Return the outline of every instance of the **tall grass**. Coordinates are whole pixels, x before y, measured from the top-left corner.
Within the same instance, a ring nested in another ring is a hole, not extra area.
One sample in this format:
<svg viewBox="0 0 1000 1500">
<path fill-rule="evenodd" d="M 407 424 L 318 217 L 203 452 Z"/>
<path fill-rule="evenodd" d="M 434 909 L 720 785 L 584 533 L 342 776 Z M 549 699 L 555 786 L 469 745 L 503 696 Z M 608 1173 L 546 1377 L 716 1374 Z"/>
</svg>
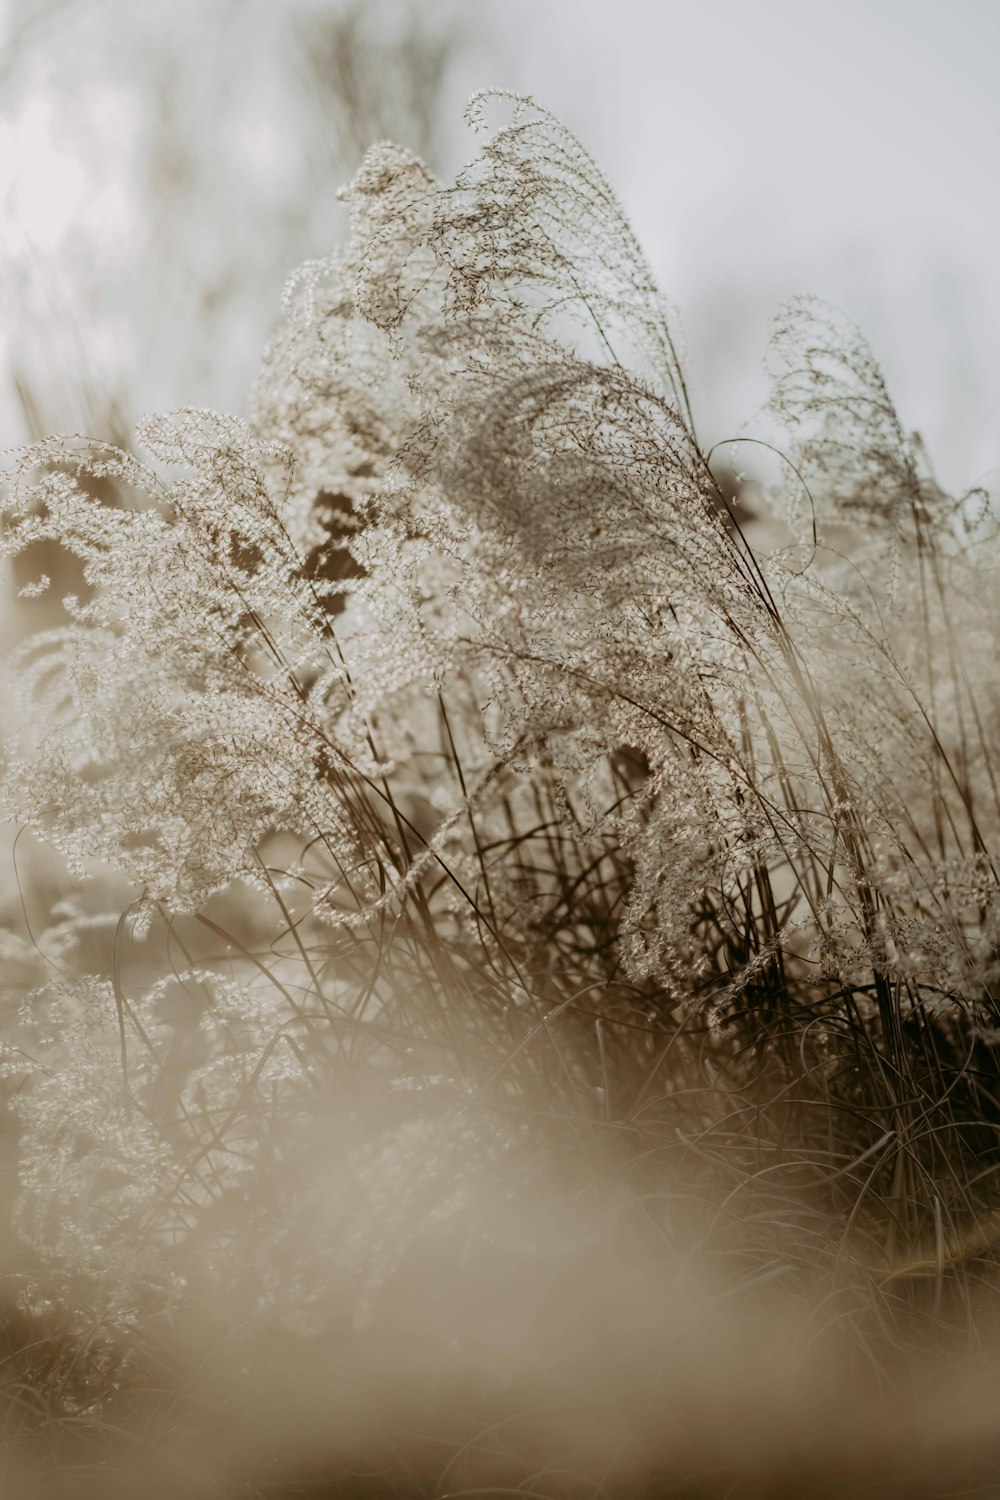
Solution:
<svg viewBox="0 0 1000 1500">
<path fill-rule="evenodd" d="M 76 438 L 35 443 L 11 467 L 4 534 L 8 555 L 56 542 L 81 562 L 86 591 L 62 602 L 67 622 L 19 648 L 20 715 L 4 782 L 10 812 L 87 878 L 99 858 L 133 883 L 132 901 L 116 913 L 73 901 L 40 920 L 28 892 L 3 1064 L 17 1133 L 11 1428 L 51 1481 L 147 1494 L 937 1494 L 988 1481 L 997 1151 L 997 869 L 995 525 L 985 496 L 946 497 L 897 417 L 872 354 L 839 313 L 804 299 L 783 310 L 773 338 L 773 414 L 784 426 L 771 494 L 769 540 L 728 502 L 695 426 L 672 319 L 611 190 L 576 139 L 529 99 L 474 100 L 480 155 L 448 186 L 400 147 L 373 147 L 346 196 L 354 226 L 349 250 L 297 273 L 256 387 L 253 425 L 195 410 L 146 420 L 134 452 Z"/>
</svg>

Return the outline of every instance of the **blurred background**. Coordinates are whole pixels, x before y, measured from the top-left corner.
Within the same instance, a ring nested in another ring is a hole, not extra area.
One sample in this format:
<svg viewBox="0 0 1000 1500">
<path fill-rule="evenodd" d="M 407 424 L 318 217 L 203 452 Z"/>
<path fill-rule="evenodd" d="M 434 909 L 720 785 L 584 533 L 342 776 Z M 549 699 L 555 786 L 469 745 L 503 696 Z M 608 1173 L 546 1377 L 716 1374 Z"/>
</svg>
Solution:
<svg viewBox="0 0 1000 1500">
<path fill-rule="evenodd" d="M 461 115 L 468 94 L 485 85 L 530 92 L 565 119 L 604 168 L 632 218 L 664 291 L 679 308 L 701 438 L 710 443 L 748 427 L 767 392 L 763 366 L 769 320 L 786 297 L 808 290 L 834 301 L 862 326 L 882 362 L 905 425 L 920 430 L 946 486 L 995 485 L 1000 461 L 1000 304 L 998 160 L 1000 156 L 1000 4 L 980 0 L 556 0 L 173 0 L 0 0 L 0 447 L 55 429 L 123 437 L 142 411 L 187 404 L 243 410 L 261 349 L 278 315 L 282 282 L 299 261 L 322 255 L 343 236 L 346 218 L 335 197 L 370 141 L 391 135 L 416 148 L 439 173 L 450 173 L 475 150 Z"/>
</svg>

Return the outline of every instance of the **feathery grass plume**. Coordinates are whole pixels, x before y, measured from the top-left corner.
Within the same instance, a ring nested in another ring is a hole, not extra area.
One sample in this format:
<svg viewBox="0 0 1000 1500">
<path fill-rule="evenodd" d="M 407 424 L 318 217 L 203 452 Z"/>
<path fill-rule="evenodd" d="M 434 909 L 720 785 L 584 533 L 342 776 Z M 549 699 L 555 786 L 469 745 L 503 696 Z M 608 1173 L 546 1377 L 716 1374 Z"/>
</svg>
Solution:
<svg viewBox="0 0 1000 1500">
<path fill-rule="evenodd" d="M 528 785 L 552 805 L 562 859 L 578 838 L 600 865 L 603 838 L 618 854 L 613 967 L 670 1027 L 679 1003 L 727 1027 L 729 1039 L 801 1067 L 845 1132 L 864 1098 L 893 1122 L 877 1178 L 894 1200 L 890 1241 L 933 1231 L 943 1173 L 950 1212 L 968 1212 L 968 1179 L 954 1173 L 956 1139 L 969 1130 L 981 1146 L 993 1019 L 996 799 L 991 730 L 979 690 L 996 640 L 981 586 L 992 575 L 991 520 L 970 536 L 901 427 L 873 358 L 858 334 L 828 308 L 793 303 L 776 333 L 775 407 L 792 428 L 796 499 L 807 485 L 813 542 L 762 560 L 731 524 L 695 434 L 668 314 L 609 188 L 570 133 L 528 99 L 502 99 L 511 114 L 451 187 L 435 183 L 420 162 L 394 146 L 374 147 L 346 197 L 355 215 L 352 254 L 326 271 L 341 311 L 341 358 L 379 327 L 412 403 L 412 428 L 388 468 L 380 451 L 361 465 L 381 477 L 359 502 L 365 522 L 350 543 L 359 571 L 347 620 L 369 721 L 402 721 L 406 681 L 447 698 L 452 744 L 482 765 L 485 745 L 518 779 L 492 774 L 474 800 L 479 840 L 498 850 L 520 843 L 518 794 Z M 280 346 L 298 345 L 310 369 L 327 336 L 304 304 Z M 545 893 L 501 913 L 504 933 L 529 944 Z M 259 409 L 265 432 L 275 399 L 265 366 Z M 334 421 L 329 464 L 336 471 L 344 430 Z M 983 1068 L 963 1065 L 971 1047 Z"/>
<path fill-rule="evenodd" d="M 9 810 L 84 872 L 96 855 L 134 881 L 138 900 L 117 922 L 109 974 L 84 973 L 73 946 L 94 914 L 70 908 L 40 946 L 51 962 L 8 1025 L 4 1066 L 20 1131 L 17 1225 L 51 1284 L 80 1288 L 102 1326 L 184 1328 L 205 1365 L 215 1337 L 244 1354 L 271 1338 L 355 1354 L 374 1390 L 386 1346 L 414 1379 L 456 1380 L 502 1406 L 512 1388 L 562 1409 L 476 1471 L 550 1495 L 576 1493 L 544 1465 L 558 1451 L 593 1495 L 628 1445 L 624 1494 L 647 1461 L 710 1494 L 730 1492 L 740 1465 L 705 1478 L 707 1438 L 688 1448 L 674 1429 L 682 1393 L 661 1351 L 706 1348 L 703 1404 L 746 1411 L 742 1384 L 707 1367 L 778 1327 L 784 1374 L 767 1367 L 761 1411 L 803 1374 L 810 1431 L 824 1348 L 881 1382 L 917 1380 L 921 1339 L 980 1316 L 965 1265 L 988 1249 L 997 1155 L 998 818 L 992 673 L 995 528 L 988 510 L 946 498 L 898 421 L 871 353 L 838 313 L 802 300 L 785 311 L 774 340 L 774 408 L 789 428 L 790 545 L 764 558 L 730 513 L 696 433 L 671 318 L 612 191 L 574 136 L 528 98 L 482 95 L 469 110 L 483 147 L 450 185 L 399 146 L 374 146 L 344 196 L 353 216 L 348 250 L 297 273 L 255 389 L 253 424 L 191 410 L 146 420 L 137 436 L 150 461 L 83 439 L 35 443 L 13 466 L 5 507 L 6 554 L 54 540 L 80 558 L 89 597 L 17 654 L 22 699 L 3 784 Z M 787 1456 L 772 1425 L 756 1448 L 736 1421 L 748 1474 L 762 1495 Z M 610 1346 L 634 1406 L 613 1393 L 598 1369 Z M 583 1290 L 571 1318 L 554 1287 L 571 1264 Z M 106 505 L 92 479 L 115 480 L 121 504 Z M 233 1396 L 251 1426 L 264 1403 Z"/>
</svg>

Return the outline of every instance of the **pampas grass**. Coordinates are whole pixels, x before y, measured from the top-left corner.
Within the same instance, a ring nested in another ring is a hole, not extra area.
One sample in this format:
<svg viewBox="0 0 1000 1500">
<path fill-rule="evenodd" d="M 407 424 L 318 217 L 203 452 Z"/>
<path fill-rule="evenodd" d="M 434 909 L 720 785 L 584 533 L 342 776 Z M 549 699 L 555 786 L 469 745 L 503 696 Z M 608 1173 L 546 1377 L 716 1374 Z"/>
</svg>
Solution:
<svg viewBox="0 0 1000 1500">
<path fill-rule="evenodd" d="M 696 433 L 674 323 L 610 188 L 577 140 L 530 99 L 483 95 L 469 110 L 482 148 L 451 185 L 397 146 L 373 147 L 348 191 L 354 235 L 345 253 L 297 272 L 256 386 L 253 424 L 194 410 L 146 420 L 132 448 L 55 438 L 25 449 L 8 474 L 6 554 L 60 546 L 79 561 L 85 588 L 62 602 L 64 621 L 18 648 L 19 710 L 3 783 L 11 816 L 65 858 L 83 893 L 98 858 L 132 885 L 119 909 L 26 889 L 3 1044 L 13 1155 L 8 1433 L 23 1492 L 167 1495 L 940 1495 L 991 1483 L 997 1139 L 997 846 L 995 524 L 985 495 L 946 496 L 896 415 L 873 355 L 840 313 L 802 299 L 779 315 L 774 343 L 768 543 L 729 500 Z"/>
</svg>

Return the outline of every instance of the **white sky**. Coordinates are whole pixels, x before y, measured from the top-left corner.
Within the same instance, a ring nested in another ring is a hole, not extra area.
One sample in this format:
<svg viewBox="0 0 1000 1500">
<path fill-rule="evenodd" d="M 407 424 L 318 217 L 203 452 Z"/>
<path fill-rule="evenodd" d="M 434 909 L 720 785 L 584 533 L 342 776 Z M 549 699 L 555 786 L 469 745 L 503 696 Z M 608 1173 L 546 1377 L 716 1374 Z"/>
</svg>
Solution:
<svg viewBox="0 0 1000 1500">
<path fill-rule="evenodd" d="M 504 0 L 488 7 L 507 43 L 498 82 L 535 95 L 567 120 L 601 162 L 628 210 L 665 292 L 680 308 L 703 427 L 712 439 L 738 427 L 766 396 L 761 360 L 770 318 L 787 296 L 810 291 L 833 300 L 862 326 L 884 368 L 905 425 L 921 429 L 945 481 L 962 489 L 1000 464 L 1000 0 L 543 0 Z"/>
</svg>

